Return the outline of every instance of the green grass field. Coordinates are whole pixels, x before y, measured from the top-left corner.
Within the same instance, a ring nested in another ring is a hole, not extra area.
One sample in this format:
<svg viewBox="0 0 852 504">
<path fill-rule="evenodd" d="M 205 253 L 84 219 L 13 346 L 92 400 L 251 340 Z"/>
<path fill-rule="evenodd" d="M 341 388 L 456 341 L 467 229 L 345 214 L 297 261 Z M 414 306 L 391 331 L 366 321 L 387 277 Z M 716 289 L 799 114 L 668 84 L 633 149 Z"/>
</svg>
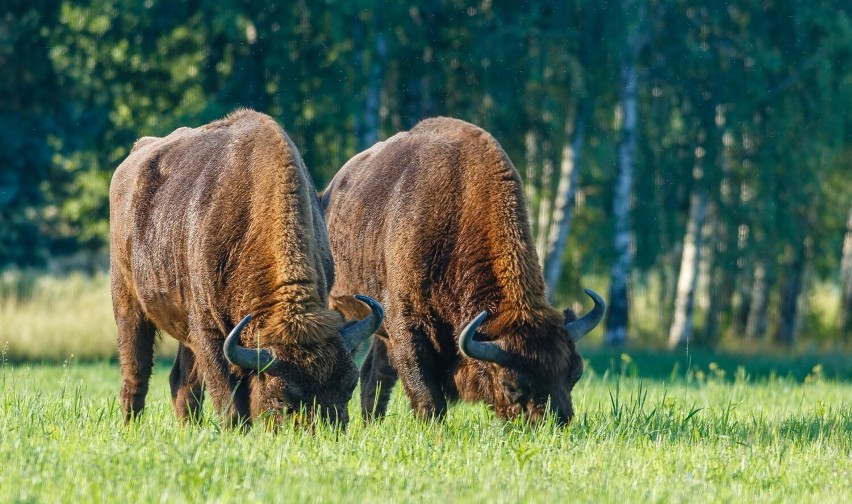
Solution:
<svg viewBox="0 0 852 504">
<path fill-rule="evenodd" d="M 601 350 L 595 334 L 580 344 L 587 368 L 573 395 L 578 416 L 568 428 L 501 423 L 483 405 L 456 405 L 442 424 L 416 422 L 397 388 L 387 420 L 367 426 L 357 417 L 357 400 L 350 401 L 352 423 L 344 433 L 321 427 L 313 434 L 288 426 L 275 433 L 259 428 L 246 433 L 221 430 L 208 404 L 201 425 L 181 426 L 172 413 L 167 377 L 174 341 L 164 336 L 145 414 L 135 425 L 124 426 L 118 402 L 119 370 L 115 360 L 115 330 L 106 275 L 53 278 L 37 274 L 5 274 L 0 280 L 0 502 L 398 502 L 733 502 L 852 502 L 852 358 L 842 352 L 781 354 L 769 348 L 753 348 L 748 354 L 687 350 L 670 352 L 628 347 L 625 353 Z"/>
<path fill-rule="evenodd" d="M 566 428 L 502 423 L 481 405 L 456 405 L 442 424 L 417 422 L 408 411 L 405 398 L 397 391 L 387 420 L 367 426 L 357 418 L 344 433 L 322 428 L 312 433 L 288 426 L 275 433 L 259 428 L 246 433 L 220 430 L 208 406 L 201 425 L 180 426 L 171 410 L 165 362 L 157 365 L 145 414 L 136 424 L 124 427 L 117 399 L 119 371 L 115 363 L 72 363 L 64 365 L 3 365 L 0 369 L 0 502 L 184 502 L 230 501 L 271 502 L 363 502 L 368 501 L 471 502 L 672 502 L 839 502 L 852 498 L 852 395 L 846 382 L 826 379 L 818 368 L 801 382 L 791 378 L 751 378 L 742 367 L 733 377 L 714 364 L 673 380 L 641 379 L 616 372 L 588 373 L 575 390 L 576 420 Z M 623 360 L 621 372 L 633 364 Z M 349 404 L 355 419 L 355 400 Z"/>
</svg>

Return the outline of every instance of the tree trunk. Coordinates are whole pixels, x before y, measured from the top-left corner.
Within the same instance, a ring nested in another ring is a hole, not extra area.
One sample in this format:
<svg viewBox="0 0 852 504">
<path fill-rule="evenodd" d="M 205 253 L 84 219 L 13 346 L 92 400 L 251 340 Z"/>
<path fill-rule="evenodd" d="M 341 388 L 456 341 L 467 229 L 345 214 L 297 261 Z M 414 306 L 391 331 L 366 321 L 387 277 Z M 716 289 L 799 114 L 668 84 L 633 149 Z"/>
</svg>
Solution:
<svg viewBox="0 0 852 504">
<path fill-rule="evenodd" d="M 847 227 L 843 246 L 841 266 L 841 305 L 839 315 L 839 324 L 841 332 L 841 337 L 848 342 L 852 339 L 852 209 L 851 207 L 847 223 Z"/>
<path fill-rule="evenodd" d="M 538 136 L 532 128 L 525 133 L 525 173 L 524 188 L 533 240 L 537 243 L 539 227 L 539 203 L 541 189 L 540 182 L 537 172 L 537 165 L 540 157 L 538 149 L 539 145 Z"/>
<path fill-rule="evenodd" d="M 536 251 L 539 258 L 545 258 L 549 226 L 551 221 L 551 181 L 553 170 L 552 162 L 549 157 L 548 153 L 544 153 L 541 157 L 542 163 L 542 173 L 539 188 L 538 216 L 537 220 L 538 228 L 536 231 Z"/>
<path fill-rule="evenodd" d="M 367 87 L 364 102 L 363 118 L 360 122 L 361 130 L 358 135 L 359 151 L 366 149 L 378 142 L 381 122 L 380 113 L 382 82 L 383 84 L 384 63 L 387 57 L 387 46 L 378 16 L 374 14 L 375 32 L 375 42 L 374 51 L 369 55 L 365 48 L 364 58 L 368 63 L 368 69 Z"/>
<path fill-rule="evenodd" d="M 753 270 L 756 268 L 755 262 L 746 257 L 748 242 L 749 226 L 739 223 L 736 235 L 737 247 L 735 301 L 733 308 L 733 331 L 736 336 L 742 338 L 747 335 L 749 314 L 752 304 L 752 288 L 755 274 Z"/>
<path fill-rule="evenodd" d="M 726 206 L 731 204 L 730 198 L 726 199 L 722 191 L 723 196 L 716 204 L 711 205 L 708 217 L 711 221 L 711 233 L 707 244 L 710 279 L 708 287 L 709 303 L 706 312 L 705 325 L 701 335 L 702 345 L 708 348 L 715 348 L 720 340 L 723 329 L 722 323 L 726 318 L 730 319 L 733 315 L 731 306 L 734 295 L 734 274 L 732 270 L 735 260 L 730 252 L 734 247 L 732 236 L 729 230 L 730 222 L 725 220 Z"/>
<path fill-rule="evenodd" d="M 674 318 L 669 333 L 668 348 L 673 349 L 683 343 L 688 342 L 693 330 L 693 322 L 694 302 L 699 266 L 701 259 L 702 231 L 706 217 L 708 195 L 705 189 L 701 188 L 692 196 L 689 219 L 683 243 L 683 250 L 675 300 Z"/>
<path fill-rule="evenodd" d="M 797 330 L 799 300 L 802 289 L 805 266 L 806 246 L 804 240 L 796 251 L 791 252 L 794 257 L 785 269 L 786 276 L 781 294 L 781 298 L 779 318 L 779 324 L 774 336 L 775 342 L 785 346 L 791 346 L 795 342 Z"/>
<path fill-rule="evenodd" d="M 774 277 L 771 273 L 771 265 L 768 266 L 766 260 L 758 260 L 754 270 L 754 277 L 750 296 L 751 300 L 746 327 L 746 334 L 748 338 L 760 340 L 764 338 L 768 327 L 768 317 L 769 295 L 771 287 L 774 282 Z"/>
<path fill-rule="evenodd" d="M 579 112 L 573 127 L 573 137 L 567 140 L 563 148 L 560 170 L 560 175 L 554 208 L 551 216 L 546 248 L 544 256 L 544 273 L 547 290 L 548 301 L 552 303 L 562 269 L 562 260 L 569 235 L 572 213 L 572 207 L 576 190 L 579 170 L 580 154 L 583 142 L 584 118 Z M 581 105 L 578 109 L 583 110 Z"/>
<path fill-rule="evenodd" d="M 627 340 L 629 304 L 628 289 L 633 257 L 629 224 L 629 205 L 633 181 L 633 171 L 637 132 L 638 54 L 643 42 L 637 28 L 633 28 L 632 32 L 628 37 L 627 45 L 621 67 L 621 93 L 620 104 L 622 115 L 621 137 L 618 152 L 618 173 L 614 198 L 613 215 L 615 222 L 614 249 L 616 258 L 611 271 L 610 297 L 610 306 L 606 324 L 604 340 L 608 345 L 615 346 L 621 345 Z"/>
</svg>

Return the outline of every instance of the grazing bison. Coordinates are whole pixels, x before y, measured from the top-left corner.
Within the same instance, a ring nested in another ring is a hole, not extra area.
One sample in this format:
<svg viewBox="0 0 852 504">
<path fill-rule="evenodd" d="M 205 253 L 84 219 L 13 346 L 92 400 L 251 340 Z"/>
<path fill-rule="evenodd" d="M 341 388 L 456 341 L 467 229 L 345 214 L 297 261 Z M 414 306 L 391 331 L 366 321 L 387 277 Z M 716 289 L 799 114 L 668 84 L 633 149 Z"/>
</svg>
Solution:
<svg viewBox="0 0 852 504">
<path fill-rule="evenodd" d="M 372 307 L 372 313 L 357 323 L 345 325 L 341 314 L 328 308 L 328 293 L 334 273 L 327 233 L 310 176 L 298 152 L 286 133 L 269 116 L 245 109 L 196 129 L 181 128 L 164 138 L 139 139 L 128 158 L 116 169 L 110 188 L 111 280 L 122 376 L 121 401 L 127 421 L 142 411 L 151 371 L 156 329 L 166 331 L 181 342 L 170 380 L 176 414 L 182 419 L 197 414 L 205 386 L 227 425 L 239 424 L 268 411 L 276 419 L 304 407 L 314 416 L 346 425 L 348 401 L 357 382 L 357 370 L 348 352 L 380 326 L 383 310 L 374 300 L 359 297 Z"/>
<path fill-rule="evenodd" d="M 448 399 L 487 402 L 504 420 L 521 415 L 536 421 L 544 415 L 548 404 L 561 424 L 573 416 L 571 393 L 584 368 L 574 343 L 602 320 L 605 304 L 599 295 L 587 290 L 595 303 L 593 311 L 578 320 L 569 312 L 566 319 L 546 302 L 543 277 L 533 245 L 519 175 L 497 141 L 485 131 L 464 121 L 435 117 L 376 145 L 348 161 L 320 197 L 338 270 L 331 293 L 332 303 L 349 316 L 364 312 L 349 296 L 360 291 L 384 301 L 386 319 L 361 368 L 361 408 L 366 418 L 384 415 L 393 383 L 400 377 L 414 412 L 423 417 L 444 416 Z"/>
</svg>

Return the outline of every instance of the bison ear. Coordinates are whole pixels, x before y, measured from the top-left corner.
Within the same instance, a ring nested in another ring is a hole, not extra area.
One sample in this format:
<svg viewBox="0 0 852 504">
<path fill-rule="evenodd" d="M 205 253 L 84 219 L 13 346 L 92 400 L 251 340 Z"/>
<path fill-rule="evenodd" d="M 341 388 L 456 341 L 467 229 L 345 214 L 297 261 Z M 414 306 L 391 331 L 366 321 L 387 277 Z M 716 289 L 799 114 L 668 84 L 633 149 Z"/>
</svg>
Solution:
<svg viewBox="0 0 852 504">
<path fill-rule="evenodd" d="M 353 297 L 366 304 L 370 307 L 371 313 L 361 320 L 355 323 L 346 325 L 340 332 L 340 334 L 347 352 L 353 352 L 357 346 L 380 328 L 383 322 L 384 315 L 384 311 L 380 303 L 369 297 L 358 294 Z"/>
<path fill-rule="evenodd" d="M 571 308 L 565 308 L 563 311 L 563 325 L 566 325 L 576 320 L 577 320 L 577 316 Z"/>
</svg>

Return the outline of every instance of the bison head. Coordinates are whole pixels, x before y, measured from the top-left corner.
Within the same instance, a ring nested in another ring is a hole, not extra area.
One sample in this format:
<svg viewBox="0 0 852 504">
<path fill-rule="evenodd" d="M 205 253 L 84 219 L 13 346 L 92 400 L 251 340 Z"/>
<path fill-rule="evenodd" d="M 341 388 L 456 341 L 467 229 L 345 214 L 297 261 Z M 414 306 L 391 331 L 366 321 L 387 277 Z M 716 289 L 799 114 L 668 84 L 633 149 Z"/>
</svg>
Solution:
<svg viewBox="0 0 852 504">
<path fill-rule="evenodd" d="M 478 328 L 487 317 L 487 312 L 482 312 L 464 328 L 459 337 L 459 346 L 463 354 L 472 359 L 495 364 L 489 374 L 493 380 L 489 402 L 498 416 L 505 419 L 521 416 L 533 422 L 539 421 L 544 418 L 549 407 L 559 424 L 566 424 L 573 416 L 571 391 L 583 373 L 582 359 L 576 350 L 575 343 L 594 328 L 603 318 L 605 311 L 605 301 L 591 289 L 584 289 L 596 304 L 591 311 L 576 321 L 572 312 L 566 310 L 563 324 L 545 325 L 533 334 L 520 338 L 497 338 L 493 341 L 482 341 L 481 337 L 475 338 Z"/>
<path fill-rule="evenodd" d="M 347 404 L 357 383 L 358 373 L 351 356 L 353 350 L 380 327 L 384 316 L 381 305 L 367 296 L 354 296 L 369 305 L 372 311 L 366 318 L 342 327 L 338 336 L 311 344 L 303 343 L 277 346 L 272 348 L 246 348 L 239 345 L 240 334 L 252 316 L 248 315 L 234 327 L 224 343 L 224 354 L 229 362 L 252 373 L 250 399 L 252 418 L 267 416 L 278 422 L 287 419 L 294 419 L 299 423 L 312 423 L 316 419 L 345 427 L 348 421 Z"/>
</svg>

